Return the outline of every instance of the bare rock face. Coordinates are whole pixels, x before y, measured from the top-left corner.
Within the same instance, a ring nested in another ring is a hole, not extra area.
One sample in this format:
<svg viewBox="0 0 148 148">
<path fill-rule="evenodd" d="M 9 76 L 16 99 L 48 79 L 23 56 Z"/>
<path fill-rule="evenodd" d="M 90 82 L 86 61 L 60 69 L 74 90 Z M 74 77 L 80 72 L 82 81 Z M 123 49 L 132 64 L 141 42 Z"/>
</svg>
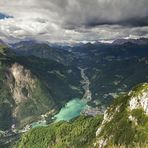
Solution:
<svg viewBox="0 0 148 148">
<path fill-rule="evenodd" d="M 10 89 L 12 96 L 13 99 L 16 105 L 14 109 L 13 108 L 13 112 L 12 116 L 15 118 L 17 118 L 17 114 L 19 113 L 20 108 L 20 104 L 26 101 L 27 102 L 32 96 L 32 92 L 35 87 L 36 80 L 32 75 L 30 71 L 28 70 L 23 66 L 17 63 L 15 63 L 11 65 L 11 66 L 8 70 L 6 74 L 7 82 L 8 85 Z"/>
<path fill-rule="evenodd" d="M 147 114 L 148 116 L 148 84 L 146 83 L 145 83 L 141 86 L 143 87 L 139 92 L 133 91 L 132 91 L 128 94 L 132 97 L 131 98 L 129 102 L 129 106 L 130 110 L 139 109 L 137 108 L 142 108 L 144 110 L 145 114 Z"/>
<path fill-rule="evenodd" d="M 98 129 L 96 133 L 97 141 L 95 144 L 96 146 L 97 144 L 99 148 L 103 148 L 108 145 L 112 138 L 115 134 L 114 132 L 112 134 L 112 130 L 116 132 L 116 127 L 114 126 L 119 126 L 124 120 L 127 121 L 127 124 L 131 122 L 132 124 L 131 128 L 128 124 L 128 126 L 131 130 L 132 129 L 134 125 L 134 131 L 139 125 L 138 121 L 139 119 L 139 117 L 143 116 L 147 117 L 148 116 L 148 83 L 143 83 L 145 84 L 141 84 L 136 87 L 122 98 L 117 98 L 111 106 L 106 110 L 104 114 L 104 118 L 101 125 Z M 137 116 L 137 114 L 133 114 L 136 112 L 137 113 L 143 112 L 142 113 L 141 115 Z M 143 123 L 139 126 L 142 126 L 145 124 Z M 146 119 L 144 122 L 147 122 Z M 123 114 L 123 116 L 120 115 Z M 126 136 L 125 134 L 124 136 Z M 128 131 L 127 132 L 128 134 Z M 121 134 L 122 136 L 122 133 Z"/>
<path fill-rule="evenodd" d="M 53 101 L 52 97 L 49 92 L 48 89 L 36 75 L 32 74 L 30 70 L 29 70 L 24 66 L 17 63 L 13 63 L 9 68 L 7 68 L 5 76 L 6 76 L 6 83 L 9 88 L 13 101 L 12 110 L 12 117 L 14 120 L 15 125 L 16 123 L 16 127 L 22 128 L 23 127 L 27 124 L 37 120 L 41 118 L 41 115 L 52 110 L 55 106 L 54 99 Z"/>
<path fill-rule="evenodd" d="M 24 68 L 25 67 L 19 64 L 16 63 L 14 64 L 9 68 L 9 72 L 7 79 L 8 84 L 10 88 L 12 95 L 16 104 L 18 104 L 26 100 L 31 97 L 31 92 L 35 87 L 35 80 L 36 82 L 35 78 L 32 77 L 34 76 L 32 76 L 30 71 Z"/>
</svg>

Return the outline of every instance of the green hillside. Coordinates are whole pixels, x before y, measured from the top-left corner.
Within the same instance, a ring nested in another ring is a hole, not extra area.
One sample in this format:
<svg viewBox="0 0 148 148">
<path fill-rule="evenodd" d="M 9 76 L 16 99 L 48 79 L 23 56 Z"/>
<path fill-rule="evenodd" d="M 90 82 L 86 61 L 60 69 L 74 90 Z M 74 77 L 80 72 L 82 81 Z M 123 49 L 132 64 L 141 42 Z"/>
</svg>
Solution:
<svg viewBox="0 0 148 148">
<path fill-rule="evenodd" d="M 102 117 L 100 116 L 94 118 L 92 117 L 87 117 L 81 116 L 69 122 L 65 122 L 63 121 L 55 123 L 52 124 L 47 127 L 44 127 L 36 128 L 23 135 L 20 141 L 16 147 L 21 148 L 23 147 L 28 148 L 45 148 L 49 147 L 56 148 L 71 148 L 69 147 L 77 148 L 81 147 L 82 148 L 90 147 L 91 148 L 95 139 L 95 132 L 102 120 Z"/>
<path fill-rule="evenodd" d="M 73 67 L 69 67 L 52 60 L 45 59 L 41 59 L 36 57 L 21 57 L 16 55 L 12 50 L 5 46 L 1 46 L 0 49 L 0 130 L 6 130 L 10 129 L 11 125 L 14 124 L 19 128 L 23 128 L 25 125 L 34 121 L 41 120 L 41 115 L 46 113 L 50 116 L 55 113 L 68 101 L 76 97 L 81 97 L 83 92 L 80 87 L 80 74 L 79 70 Z M 76 87 L 78 89 L 72 89 Z M 48 112 L 53 111 L 50 113 Z"/>
<path fill-rule="evenodd" d="M 99 147 L 103 148 L 114 147 L 138 147 L 143 148 L 147 146 L 148 142 L 148 124 L 147 105 L 143 104 L 143 102 L 147 103 L 148 88 L 148 84 L 144 83 L 137 86 L 131 91 L 125 95 L 116 98 L 112 105 L 107 109 L 104 115 L 104 119 L 102 121 L 102 117 L 85 117 L 81 116 L 73 121 L 67 122 L 60 122 L 54 123 L 46 127 L 36 128 L 23 135 L 18 143 L 17 147 L 22 148 L 22 147 L 29 148 L 41 148 L 41 147 L 45 148 L 49 147 L 56 148 L 77 148 L 81 147 L 88 148 Z M 134 105 L 134 101 L 136 102 Z"/>
</svg>

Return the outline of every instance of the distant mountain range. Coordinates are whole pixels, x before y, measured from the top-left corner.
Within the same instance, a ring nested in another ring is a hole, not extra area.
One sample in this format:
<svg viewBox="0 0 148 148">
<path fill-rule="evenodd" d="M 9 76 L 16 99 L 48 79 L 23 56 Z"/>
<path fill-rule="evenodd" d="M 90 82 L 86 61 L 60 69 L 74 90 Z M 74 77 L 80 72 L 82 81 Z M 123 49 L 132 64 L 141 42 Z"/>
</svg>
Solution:
<svg viewBox="0 0 148 148">
<path fill-rule="evenodd" d="M 148 39 L 146 38 L 141 38 L 139 39 L 119 39 L 115 40 L 112 44 L 119 45 L 130 43 L 134 44 L 143 45 L 148 44 Z"/>
<path fill-rule="evenodd" d="M 9 45 L 13 47 L 13 48 L 17 48 L 17 46 L 26 45 L 32 45 L 36 43 L 39 43 L 37 44 L 42 43 L 47 44 L 51 47 L 58 48 L 62 47 L 60 48 L 68 47 L 66 48 L 76 46 L 82 46 L 86 44 L 94 44 L 92 45 L 97 44 L 95 45 L 105 44 L 103 45 L 107 44 L 120 45 L 128 43 L 143 45 L 144 44 L 148 44 L 148 38 L 141 38 L 137 39 L 117 39 L 110 43 L 106 42 L 101 42 L 97 41 L 93 42 L 94 43 L 88 41 L 87 43 L 82 43 L 84 42 L 73 44 L 70 46 L 67 44 L 68 45 L 64 44 L 60 44 L 52 43 L 53 44 L 46 42 L 39 41 L 33 40 L 26 40 L 20 41 L 16 43 L 10 43 Z M 3 42 L 2 39 L 1 41 Z"/>
</svg>

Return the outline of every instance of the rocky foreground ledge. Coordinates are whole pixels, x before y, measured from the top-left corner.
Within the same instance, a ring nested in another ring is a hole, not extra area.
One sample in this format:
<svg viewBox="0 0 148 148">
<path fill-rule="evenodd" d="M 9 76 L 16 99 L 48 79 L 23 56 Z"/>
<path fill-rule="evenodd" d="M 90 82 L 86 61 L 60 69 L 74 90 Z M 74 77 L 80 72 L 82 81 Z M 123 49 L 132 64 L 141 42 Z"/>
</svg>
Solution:
<svg viewBox="0 0 148 148">
<path fill-rule="evenodd" d="M 108 108 L 104 114 L 104 118 L 101 125 L 98 129 L 96 133 L 97 139 L 97 143 L 96 141 L 95 146 L 97 145 L 101 148 L 102 148 L 109 145 L 129 145 L 133 146 L 137 144 L 137 142 L 140 147 L 145 146 L 148 141 L 148 130 L 147 132 L 148 126 L 148 83 L 142 83 L 144 84 L 140 84 L 134 88 L 128 93 L 116 99 L 115 100 L 112 105 Z"/>
</svg>

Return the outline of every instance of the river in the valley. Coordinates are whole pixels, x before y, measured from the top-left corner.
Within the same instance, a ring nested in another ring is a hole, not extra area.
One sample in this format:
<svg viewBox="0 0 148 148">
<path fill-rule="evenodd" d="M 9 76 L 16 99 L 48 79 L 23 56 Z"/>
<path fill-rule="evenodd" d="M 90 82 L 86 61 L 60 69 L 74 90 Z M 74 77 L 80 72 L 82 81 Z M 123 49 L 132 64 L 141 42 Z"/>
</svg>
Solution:
<svg viewBox="0 0 148 148">
<path fill-rule="evenodd" d="M 54 117 L 56 120 L 57 121 L 63 120 L 68 121 L 73 118 L 79 116 L 81 113 L 82 112 L 88 107 L 87 102 L 91 101 L 92 97 L 91 96 L 91 91 L 89 89 L 90 82 L 88 78 L 85 73 L 85 69 L 81 68 L 79 68 L 79 69 L 81 73 L 82 80 L 81 81 L 82 88 L 84 89 L 84 94 L 82 98 L 81 99 L 79 98 L 74 99 L 70 101 L 61 109 L 59 113 L 54 116 Z"/>
<path fill-rule="evenodd" d="M 87 69 L 81 68 L 79 66 L 79 68 L 81 72 L 82 81 L 81 79 L 82 88 L 84 89 L 84 94 L 82 99 L 86 102 L 88 102 L 92 100 L 92 95 L 90 89 L 90 82 L 88 77 L 86 76 L 85 71 Z"/>
</svg>

